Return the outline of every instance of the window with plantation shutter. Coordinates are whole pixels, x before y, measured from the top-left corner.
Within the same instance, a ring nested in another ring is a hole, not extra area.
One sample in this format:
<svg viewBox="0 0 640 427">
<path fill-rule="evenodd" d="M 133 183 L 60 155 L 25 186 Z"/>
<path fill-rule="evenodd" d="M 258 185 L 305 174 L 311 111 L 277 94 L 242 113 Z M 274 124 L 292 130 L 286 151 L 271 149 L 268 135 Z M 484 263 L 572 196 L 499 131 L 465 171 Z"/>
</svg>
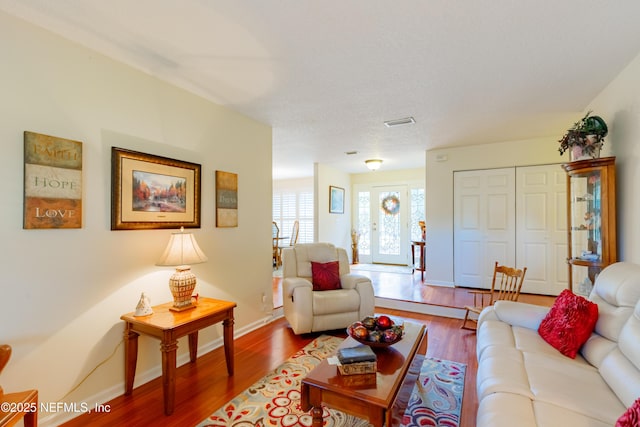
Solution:
<svg viewBox="0 0 640 427">
<path fill-rule="evenodd" d="M 299 223 L 298 243 L 312 243 L 314 240 L 314 220 L 313 216 L 314 208 L 314 200 L 312 188 L 312 182 L 307 186 L 298 184 L 289 186 L 284 185 L 280 188 L 274 188 L 273 193 L 273 220 L 278 224 L 281 236 L 291 237 L 294 222 L 297 220 Z M 289 240 L 283 240 L 283 244 L 289 245 Z"/>
</svg>

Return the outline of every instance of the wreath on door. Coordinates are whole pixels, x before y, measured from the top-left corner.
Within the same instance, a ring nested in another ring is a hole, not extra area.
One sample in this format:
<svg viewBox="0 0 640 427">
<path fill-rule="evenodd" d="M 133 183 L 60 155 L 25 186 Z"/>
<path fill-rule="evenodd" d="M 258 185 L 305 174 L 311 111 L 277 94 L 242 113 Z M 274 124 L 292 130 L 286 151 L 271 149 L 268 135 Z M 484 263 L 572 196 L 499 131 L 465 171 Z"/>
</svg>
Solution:
<svg viewBox="0 0 640 427">
<path fill-rule="evenodd" d="M 400 202 L 398 197 L 394 195 L 389 195 L 382 200 L 381 205 L 382 210 L 388 215 L 395 215 L 399 213 L 400 207 Z"/>
</svg>

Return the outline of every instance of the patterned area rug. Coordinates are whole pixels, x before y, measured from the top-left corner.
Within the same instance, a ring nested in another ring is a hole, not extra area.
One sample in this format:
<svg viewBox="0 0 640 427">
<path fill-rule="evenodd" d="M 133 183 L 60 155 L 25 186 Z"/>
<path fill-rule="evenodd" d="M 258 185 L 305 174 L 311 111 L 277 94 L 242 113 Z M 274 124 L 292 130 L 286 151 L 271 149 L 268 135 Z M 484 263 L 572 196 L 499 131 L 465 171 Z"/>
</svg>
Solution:
<svg viewBox="0 0 640 427">
<path fill-rule="evenodd" d="M 312 425 L 312 416 L 300 410 L 300 385 L 302 380 L 320 361 L 333 353 L 344 339 L 323 335 L 298 352 L 277 368 L 258 381 L 199 424 L 197 427 L 265 427 L 273 426 L 294 427 L 308 427 Z M 459 422 L 464 383 L 465 365 L 454 362 L 426 358 L 421 369 L 420 376 L 409 399 L 408 407 L 402 419 L 402 426 L 430 426 L 457 427 Z M 324 407 L 324 427 L 365 427 L 370 425 L 367 421 Z"/>
</svg>

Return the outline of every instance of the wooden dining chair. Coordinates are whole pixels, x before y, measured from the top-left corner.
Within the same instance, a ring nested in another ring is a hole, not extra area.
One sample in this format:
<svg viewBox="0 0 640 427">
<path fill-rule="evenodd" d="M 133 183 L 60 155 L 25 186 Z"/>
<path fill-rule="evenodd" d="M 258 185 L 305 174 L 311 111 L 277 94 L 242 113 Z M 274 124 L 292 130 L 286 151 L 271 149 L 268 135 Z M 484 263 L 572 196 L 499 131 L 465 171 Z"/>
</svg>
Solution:
<svg viewBox="0 0 640 427">
<path fill-rule="evenodd" d="M 470 317 L 470 313 L 474 313 L 477 317 L 484 308 L 493 305 L 497 300 L 517 301 L 519 297 L 527 268 L 517 269 L 500 265 L 495 261 L 493 277 L 490 290 L 485 290 L 469 291 L 474 297 L 474 304 L 471 306 L 465 306 L 466 313 L 461 328 L 464 329 L 475 330 L 476 328 L 468 326 L 468 322 L 477 323 L 477 318 Z"/>
<path fill-rule="evenodd" d="M 279 240 L 280 234 L 279 228 L 276 222 L 272 220 L 272 238 L 273 260 L 273 267 L 278 268 L 280 264 L 280 257 Z"/>
<path fill-rule="evenodd" d="M 296 245 L 298 240 L 299 230 L 299 221 L 295 220 L 292 227 L 292 232 L 289 241 L 289 245 L 287 246 L 282 246 L 282 244 L 279 248 L 279 254 L 278 256 L 281 261 L 282 259 L 282 252 L 285 247 L 292 247 Z"/>
<path fill-rule="evenodd" d="M 30 390 L 13 393 L 4 393 L 2 387 L 0 387 L 0 427 L 13 426 L 23 419 L 24 427 L 37 427 L 38 405 L 38 390 Z M 0 346 L 0 373 L 8 362 L 11 355 L 11 347 L 5 344 Z M 11 408 L 18 408 L 29 409 L 24 411 L 16 410 L 6 411 L 4 407 Z"/>
<path fill-rule="evenodd" d="M 295 244 L 297 244 L 299 232 L 299 221 L 295 220 L 292 227 L 292 232 L 289 245 L 291 247 L 295 246 Z"/>
</svg>

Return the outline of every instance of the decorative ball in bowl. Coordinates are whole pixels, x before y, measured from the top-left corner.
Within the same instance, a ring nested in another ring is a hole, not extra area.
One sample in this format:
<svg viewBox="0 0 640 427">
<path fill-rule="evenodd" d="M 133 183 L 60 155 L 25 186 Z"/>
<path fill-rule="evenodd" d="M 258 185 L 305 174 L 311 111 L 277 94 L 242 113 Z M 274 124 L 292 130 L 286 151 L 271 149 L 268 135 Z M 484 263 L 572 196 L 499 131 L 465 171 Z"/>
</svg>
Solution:
<svg viewBox="0 0 640 427">
<path fill-rule="evenodd" d="M 396 324 L 392 319 L 385 315 L 380 316 L 370 316 L 365 318 L 350 325 L 347 329 L 347 334 L 360 343 L 368 345 L 372 347 L 387 347 L 401 341 L 404 331 L 403 324 Z"/>
</svg>

